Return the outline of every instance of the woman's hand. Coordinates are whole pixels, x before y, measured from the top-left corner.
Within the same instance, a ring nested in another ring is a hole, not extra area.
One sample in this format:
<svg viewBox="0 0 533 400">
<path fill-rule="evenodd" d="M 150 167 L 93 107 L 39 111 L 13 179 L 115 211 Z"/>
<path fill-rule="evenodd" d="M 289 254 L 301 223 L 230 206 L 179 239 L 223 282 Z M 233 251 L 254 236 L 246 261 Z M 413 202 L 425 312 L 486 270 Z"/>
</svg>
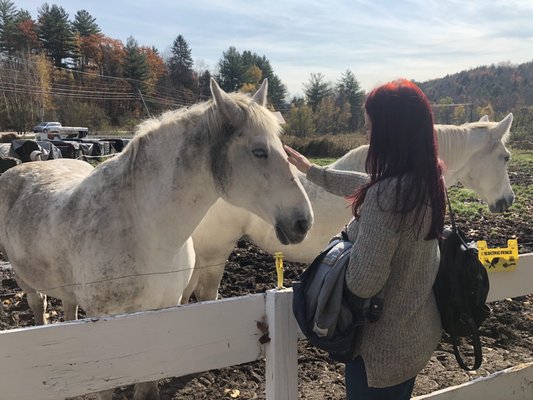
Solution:
<svg viewBox="0 0 533 400">
<path fill-rule="evenodd" d="M 312 164 L 308 159 L 297 151 L 286 145 L 283 146 L 285 150 L 288 155 L 288 161 L 296 167 L 302 173 L 306 174 L 310 168 Z"/>
</svg>

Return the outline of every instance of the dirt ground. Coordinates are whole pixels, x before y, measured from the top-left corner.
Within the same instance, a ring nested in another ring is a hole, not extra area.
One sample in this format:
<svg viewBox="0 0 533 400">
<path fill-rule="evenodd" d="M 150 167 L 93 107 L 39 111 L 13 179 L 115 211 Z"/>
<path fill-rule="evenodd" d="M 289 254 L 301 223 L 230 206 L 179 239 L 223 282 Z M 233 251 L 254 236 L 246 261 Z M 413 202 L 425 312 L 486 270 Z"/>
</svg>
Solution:
<svg viewBox="0 0 533 400">
<path fill-rule="evenodd" d="M 493 313 L 481 328 L 484 360 L 481 369 L 469 373 L 460 369 L 454 357 L 449 341 L 444 337 L 426 367 L 417 378 L 414 395 L 420 395 L 468 381 L 521 363 L 533 361 L 533 295 L 491 303 Z M 265 399 L 264 361 L 256 361 L 251 363 L 187 376 L 159 381 L 163 400 Z M 273 257 L 245 241 L 241 240 L 229 259 L 220 290 L 222 298 L 263 292 L 276 286 L 275 263 Z M 308 345 L 305 340 L 299 342 L 299 391 L 301 400 L 344 400 L 343 365 L 329 360 L 326 354 Z M 526 211 L 519 213 L 510 211 L 500 215 L 465 217 L 458 215 L 458 224 L 468 228 L 467 232 L 471 240 L 486 239 L 491 247 L 505 246 L 508 238 L 519 238 L 519 253 L 533 252 L 533 232 L 530 218 L 533 202 L 528 198 L 529 203 L 525 205 Z M 25 297 L 17 285 L 7 264 L 0 262 L 0 302 L 0 330 L 33 325 L 33 316 L 28 307 Z M 527 188 L 533 184 L 530 164 L 523 168 L 510 170 L 512 183 Z M 285 286 L 289 287 L 306 266 L 285 261 Z M 52 299 L 48 302 L 50 322 L 61 321 L 63 316 L 59 301 Z M 131 398 L 131 387 L 118 389 L 113 400 L 123 400 Z M 95 398 L 87 395 L 87 400 Z"/>
</svg>

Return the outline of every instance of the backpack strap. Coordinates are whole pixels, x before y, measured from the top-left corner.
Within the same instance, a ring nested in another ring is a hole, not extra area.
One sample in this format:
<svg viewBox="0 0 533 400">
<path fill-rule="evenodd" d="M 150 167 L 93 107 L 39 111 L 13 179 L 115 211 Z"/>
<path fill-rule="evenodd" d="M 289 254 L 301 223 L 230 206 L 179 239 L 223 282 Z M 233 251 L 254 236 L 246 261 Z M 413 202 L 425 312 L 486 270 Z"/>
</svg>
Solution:
<svg viewBox="0 0 533 400">
<path fill-rule="evenodd" d="M 473 320 L 469 317 L 468 322 L 473 328 L 473 332 L 470 336 L 472 339 L 472 344 L 474 351 L 474 364 L 472 367 L 468 367 L 462 357 L 459 350 L 459 340 L 457 336 L 452 334 L 451 336 L 454 353 L 456 359 L 461 368 L 467 371 L 471 371 L 476 370 L 481 366 L 482 360 L 482 351 L 481 342 L 478 330 Z"/>
<path fill-rule="evenodd" d="M 459 350 L 459 340 L 457 336 L 453 334 L 451 335 L 454 354 L 457 361 L 461 368 L 468 371 L 477 370 L 481 366 L 482 360 L 482 351 L 481 342 L 478 329 L 473 320 L 470 317 L 467 322 L 472 328 L 473 333 L 469 336 L 472 338 L 474 353 L 474 364 L 472 368 L 468 367 L 462 357 Z M 458 234 L 458 236 L 465 247 L 468 247 L 463 237 L 457 228 L 455 220 L 455 215 L 452 208 L 447 189 L 445 187 L 445 193 L 453 232 Z"/>
<path fill-rule="evenodd" d="M 348 227 L 346 224 L 343 229 L 340 233 L 341 233 L 341 238 L 346 241 L 350 241 L 348 235 Z"/>
<path fill-rule="evenodd" d="M 452 229 L 455 233 L 457 230 L 455 220 L 455 215 L 452 208 L 448 193 L 447 188 L 444 188 L 448 207 L 448 209 L 452 226 Z"/>
</svg>

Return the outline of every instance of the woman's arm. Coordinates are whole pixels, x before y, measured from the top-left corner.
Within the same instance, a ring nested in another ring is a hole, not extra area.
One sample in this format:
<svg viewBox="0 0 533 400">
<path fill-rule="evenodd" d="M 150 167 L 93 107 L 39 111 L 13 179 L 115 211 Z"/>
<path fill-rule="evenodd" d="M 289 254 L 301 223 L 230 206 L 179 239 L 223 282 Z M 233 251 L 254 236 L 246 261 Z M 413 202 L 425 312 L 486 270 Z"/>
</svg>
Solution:
<svg viewBox="0 0 533 400">
<path fill-rule="evenodd" d="M 320 186 L 330 193 L 340 196 L 348 196 L 353 194 L 356 189 L 369 182 L 368 174 L 352 171 L 348 171 L 331 169 L 327 167 L 320 167 L 312 163 L 304 156 L 290 147 L 285 145 L 284 147 L 288 155 L 288 161 L 298 168 L 301 172 L 305 173 L 307 178 L 316 185 Z"/>
</svg>

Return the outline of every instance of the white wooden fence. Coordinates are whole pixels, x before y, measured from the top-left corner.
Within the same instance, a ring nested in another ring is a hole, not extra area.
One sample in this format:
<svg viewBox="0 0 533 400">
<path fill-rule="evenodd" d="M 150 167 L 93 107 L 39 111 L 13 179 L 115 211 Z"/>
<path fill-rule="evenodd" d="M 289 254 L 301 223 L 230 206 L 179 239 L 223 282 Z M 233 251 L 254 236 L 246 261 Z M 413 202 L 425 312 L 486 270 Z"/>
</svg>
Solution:
<svg viewBox="0 0 533 400">
<path fill-rule="evenodd" d="M 154 311 L 103 318 L 97 318 L 0 332 L 0 398 L 5 399 L 28 400 L 55 400 L 139 382 L 179 376 L 248 362 L 264 358 L 266 362 L 266 400 L 297 400 L 297 350 L 298 328 L 291 311 L 292 289 L 282 289 L 260 294 L 189 305 Z M 502 399 L 533 400 L 533 365 L 525 365 L 463 385 L 417 398 L 434 400 L 471 399 L 498 400 Z M 492 301 L 533 293 L 533 254 L 520 255 L 520 264 L 516 272 L 490 273 L 491 290 L 488 299 Z"/>
</svg>

